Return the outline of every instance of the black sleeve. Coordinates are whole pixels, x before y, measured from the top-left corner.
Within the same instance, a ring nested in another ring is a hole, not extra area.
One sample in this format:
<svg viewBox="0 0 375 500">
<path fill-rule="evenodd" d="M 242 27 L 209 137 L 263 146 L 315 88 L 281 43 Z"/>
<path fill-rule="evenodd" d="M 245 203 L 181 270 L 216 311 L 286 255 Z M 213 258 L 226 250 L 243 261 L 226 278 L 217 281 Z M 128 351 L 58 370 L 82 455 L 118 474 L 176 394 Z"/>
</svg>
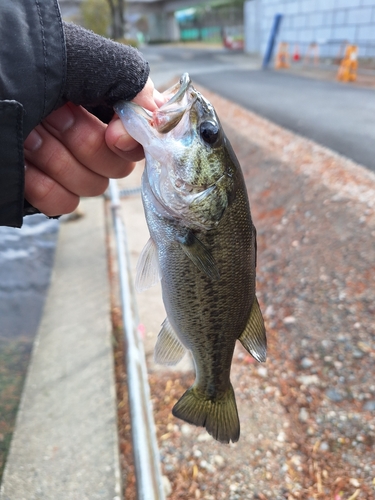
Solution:
<svg viewBox="0 0 375 500">
<path fill-rule="evenodd" d="M 65 87 L 66 65 L 64 34 L 57 0 L 38 2 L 31 2 L 27 0 L 0 0 L 0 171 L 0 224 L 21 228 L 23 216 L 24 168 L 23 141 L 34 127 L 53 110 L 61 99 Z"/>
</svg>

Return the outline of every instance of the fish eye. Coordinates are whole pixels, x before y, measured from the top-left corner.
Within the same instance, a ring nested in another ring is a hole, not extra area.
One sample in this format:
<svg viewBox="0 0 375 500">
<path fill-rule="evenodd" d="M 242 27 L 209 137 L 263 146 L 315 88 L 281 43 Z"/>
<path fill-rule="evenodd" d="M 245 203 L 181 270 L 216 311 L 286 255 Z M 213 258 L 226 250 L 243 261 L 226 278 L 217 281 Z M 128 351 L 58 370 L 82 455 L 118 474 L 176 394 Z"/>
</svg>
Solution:
<svg viewBox="0 0 375 500">
<path fill-rule="evenodd" d="M 220 129 L 219 128 L 218 124 L 210 121 L 206 121 L 200 124 L 200 134 L 202 138 L 206 143 L 211 145 L 215 143 L 219 136 Z"/>
</svg>

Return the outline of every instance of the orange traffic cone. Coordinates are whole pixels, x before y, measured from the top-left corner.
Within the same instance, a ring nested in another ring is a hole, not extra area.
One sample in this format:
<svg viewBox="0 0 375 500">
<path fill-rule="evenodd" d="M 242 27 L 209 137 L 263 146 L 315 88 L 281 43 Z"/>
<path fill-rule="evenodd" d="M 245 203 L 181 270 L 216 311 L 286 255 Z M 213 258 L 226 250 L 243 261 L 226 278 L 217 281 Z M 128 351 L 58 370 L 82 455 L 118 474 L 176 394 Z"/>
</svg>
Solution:
<svg viewBox="0 0 375 500">
<path fill-rule="evenodd" d="M 290 58 L 289 54 L 288 43 L 282 41 L 279 45 L 278 51 L 276 55 L 275 62 L 275 69 L 288 68 L 290 67 Z"/>
<path fill-rule="evenodd" d="M 348 45 L 346 48 L 344 57 L 341 62 L 338 71 L 337 75 L 337 79 L 345 82 L 352 81 L 356 81 L 357 77 L 358 59 L 358 47 L 355 45 Z"/>
</svg>

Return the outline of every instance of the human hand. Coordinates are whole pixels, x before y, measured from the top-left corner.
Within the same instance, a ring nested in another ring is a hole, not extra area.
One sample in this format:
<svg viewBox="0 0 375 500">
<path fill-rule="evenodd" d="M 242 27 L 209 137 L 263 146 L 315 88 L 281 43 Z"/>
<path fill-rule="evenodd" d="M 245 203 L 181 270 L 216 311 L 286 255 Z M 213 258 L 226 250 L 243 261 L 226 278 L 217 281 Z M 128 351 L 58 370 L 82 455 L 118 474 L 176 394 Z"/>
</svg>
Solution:
<svg viewBox="0 0 375 500">
<path fill-rule="evenodd" d="M 75 25 L 63 23 L 67 48 L 67 77 L 62 101 L 58 104 L 69 102 L 50 114 L 30 133 L 25 142 L 25 199 L 36 208 L 47 215 L 52 216 L 70 212 L 78 206 L 80 196 L 93 196 L 103 193 L 107 187 L 109 178 L 117 178 L 127 176 L 132 170 L 135 163 L 143 157 L 143 149 L 126 132 L 115 114 L 108 127 L 79 105 L 85 106 L 96 114 L 105 116 L 104 120 L 110 119 L 113 114 L 113 104 L 123 98 L 133 99 L 151 112 L 163 102 L 163 98 L 154 88 L 153 82 L 147 77 L 148 69 L 141 55 L 133 49 L 100 37 Z M 132 93 L 137 89 L 143 89 L 137 94 Z"/>
<path fill-rule="evenodd" d="M 119 150 L 128 154 L 128 158 L 136 162 L 144 158 L 144 154 L 142 146 L 138 143 L 128 134 L 120 120 L 117 114 L 115 115 L 109 124 L 105 136 L 108 147 L 115 152 Z M 154 111 L 166 101 L 165 97 L 155 89 L 154 85 L 151 79 L 149 78 L 144 88 L 132 101 L 150 111 Z"/>
<path fill-rule="evenodd" d="M 26 162 L 25 183 L 25 198 L 36 208 L 46 215 L 53 216 L 71 212 L 78 206 L 80 196 L 94 196 L 102 194 L 108 186 L 108 179 L 125 177 L 133 170 L 135 163 L 144 157 L 143 149 L 134 139 L 128 136 L 116 114 L 108 126 L 81 107 L 68 103 L 52 113 L 39 125 L 34 129 L 25 141 L 25 158 Z M 155 90 L 152 80 L 149 78 L 144 88 L 133 101 L 152 111 L 164 102 L 163 97 Z"/>
</svg>

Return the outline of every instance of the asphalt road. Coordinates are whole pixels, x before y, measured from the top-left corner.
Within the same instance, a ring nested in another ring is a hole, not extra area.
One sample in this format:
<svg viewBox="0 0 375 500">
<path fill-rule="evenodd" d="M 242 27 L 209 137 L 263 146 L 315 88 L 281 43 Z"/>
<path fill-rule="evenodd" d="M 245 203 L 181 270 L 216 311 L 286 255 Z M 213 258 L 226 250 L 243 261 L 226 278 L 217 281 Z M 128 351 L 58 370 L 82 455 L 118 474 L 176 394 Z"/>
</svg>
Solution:
<svg viewBox="0 0 375 500">
<path fill-rule="evenodd" d="M 199 49 L 187 47 L 163 46 L 150 46 L 142 49 L 151 66 L 151 76 L 155 82 L 156 86 L 160 86 L 184 72 L 189 72 L 193 81 L 280 125 L 317 142 L 375 171 L 375 91 L 332 81 L 323 81 L 271 70 L 264 71 L 260 69 L 260 63 L 244 54 L 218 49 Z"/>
</svg>

